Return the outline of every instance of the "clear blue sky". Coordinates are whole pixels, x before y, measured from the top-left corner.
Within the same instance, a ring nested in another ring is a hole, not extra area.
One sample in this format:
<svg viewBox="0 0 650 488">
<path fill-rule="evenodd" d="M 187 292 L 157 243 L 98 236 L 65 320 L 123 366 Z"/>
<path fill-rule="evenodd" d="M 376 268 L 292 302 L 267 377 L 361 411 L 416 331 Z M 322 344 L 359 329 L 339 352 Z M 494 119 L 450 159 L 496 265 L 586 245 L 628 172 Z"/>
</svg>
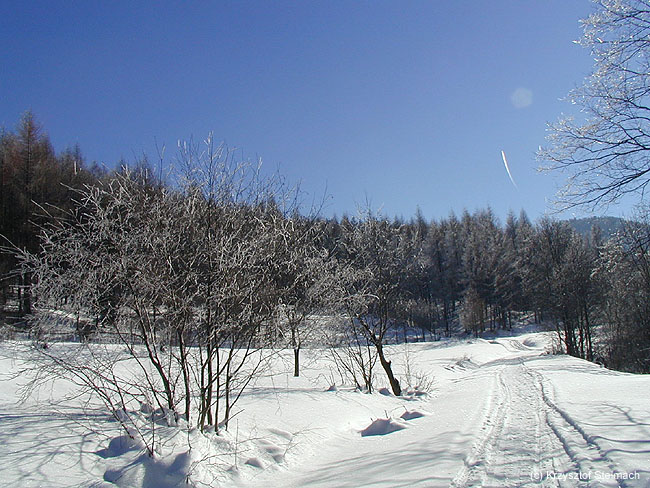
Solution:
<svg viewBox="0 0 650 488">
<path fill-rule="evenodd" d="M 303 189 L 318 195 L 326 188 L 331 196 L 325 214 L 355 213 L 356 205 L 368 199 L 388 215 L 413 216 L 418 204 L 426 217 L 436 218 L 490 205 L 502 219 L 508 210 L 525 209 L 533 219 L 543 214 L 561 179 L 536 172 L 535 150 L 544 142 L 546 124 L 573 108 L 561 99 L 592 70 L 591 54 L 572 42 L 582 34 L 578 22 L 594 9 L 589 0 L 395 1 L 239 1 L 237 2 L 4 1 L 0 6 L 0 126 L 14 129 L 22 112 L 30 108 L 45 127 L 57 151 L 78 143 L 88 159 L 112 165 L 122 157 L 132 161 L 144 151 L 155 158 L 155 140 L 166 145 L 170 155 L 178 139 L 203 138 L 212 130 L 216 138 L 242 150 L 247 157 L 262 157 L 267 168 L 279 168 L 290 180 L 302 180 Z M 501 159 L 501 149 L 506 152 L 518 190 L 510 182 Z"/>
</svg>

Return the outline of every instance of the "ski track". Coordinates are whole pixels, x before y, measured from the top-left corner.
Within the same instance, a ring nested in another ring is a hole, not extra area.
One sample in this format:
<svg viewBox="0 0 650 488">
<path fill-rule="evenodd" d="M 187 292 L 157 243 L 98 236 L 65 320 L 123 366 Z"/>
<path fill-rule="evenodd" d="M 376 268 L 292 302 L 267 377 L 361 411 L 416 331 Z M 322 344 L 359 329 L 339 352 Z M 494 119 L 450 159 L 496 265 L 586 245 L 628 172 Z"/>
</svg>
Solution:
<svg viewBox="0 0 650 488">
<path fill-rule="evenodd" d="M 509 352 L 523 352 L 532 350 L 529 346 L 527 346 L 518 340 L 517 339 L 502 338 L 496 339 L 488 341 L 489 343 L 499 345 L 505 348 Z"/>
<path fill-rule="evenodd" d="M 555 393 L 540 373 L 528 368 L 523 359 L 516 363 L 499 366 L 486 404 L 484 420 L 475 442 L 462 467 L 453 479 L 451 486 L 455 488 L 484 487 L 617 487 L 626 488 L 626 483 L 596 479 L 592 473 L 605 473 L 613 476 L 616 472 L 611 461 L 593 439 L 563 410 L 555 402 Z M 527 347 L 517 341 L 508 341 L 507 348 L 520 351 Z M 580 479 L 580 477 L 590 473 L 592 479 Z"/>
</svg>

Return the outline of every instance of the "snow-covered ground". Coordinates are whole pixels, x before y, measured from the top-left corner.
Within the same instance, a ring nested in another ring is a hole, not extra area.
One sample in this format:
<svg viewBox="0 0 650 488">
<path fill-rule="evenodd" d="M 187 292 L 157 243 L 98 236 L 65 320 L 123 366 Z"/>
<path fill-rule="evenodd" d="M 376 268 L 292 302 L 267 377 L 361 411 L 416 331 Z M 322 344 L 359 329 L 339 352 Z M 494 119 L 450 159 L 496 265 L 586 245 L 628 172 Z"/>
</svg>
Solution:
<svg viewBox="0 0 650 488">
<path fill-rule="evenodd" d="M 404 384 L 407 365 L 412 377 L 430 381 L 430 394 L 398 397 L 377 392 L 369 396 L 342 384 L 329 388 L 337 378 L 331 364 L 319 350 L 303 350 L 302 377 L 292 378 L 292 353 L 275 358 L 271 371 L 250 388 L 237 405 L 241 412 L 233 419 L 229 432 L 217 436 L 160 429 L 163 455 L 151 460 L 122 436 L 116 423 L 100 409 L 63 399 L 71 386 L 61 382 L 18 405 L 18 386 L 26 379 L 8 374 L 21 368 L 22 347 L 13 342 L 0 343 L 0 486 L 102 486 L 179 486 L 189 474 L 195 486 L 284 487 L 603 486 L 650 487 L 650 376 L 614 372 L 578 359 L 547 354 L 549 334 L 542 332 L 483 339 L 453 340 L 390 346 L 387 353 Z M 188 438 L 193 442 L 190 453 L 184 446 Z"/>
</svg>

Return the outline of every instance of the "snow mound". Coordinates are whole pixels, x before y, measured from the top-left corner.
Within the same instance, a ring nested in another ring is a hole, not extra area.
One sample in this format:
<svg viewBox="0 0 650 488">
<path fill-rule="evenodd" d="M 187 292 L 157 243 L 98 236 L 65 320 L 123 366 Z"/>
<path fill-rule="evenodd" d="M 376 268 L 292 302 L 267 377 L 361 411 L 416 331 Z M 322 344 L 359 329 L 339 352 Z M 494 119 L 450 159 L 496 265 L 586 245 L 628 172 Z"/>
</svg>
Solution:
<svg viewBox="0 0 650 488">
<path fill-rule="evenodd" d="M 142 401 L 140 411 L 145 415 L 149 415 L 153 414 L 154 410 L 155 410 L 149 403 L 143 402 Z"/>
<path fill-rule="evenodd" d="M 423 412 L 416 410 L 407 410 L 399 417 L 402 419 L 407 421 L 426 416 L 427 414 Z"/>
<path fill-rule="evenodd" d="M 401 430 L 406 428 L 407 426 L 393 419 L 389 418 L 380 418 L 373 421 L 369 426 L 364 429 L 360 431 L 362 437 L 368 436 L 385 435 L 397 431 Z"/>
<path fill-rule="evenodd" d="M 269 428 L 268 431 L 287 440 L 291 440 L 293 438 L 293 434 L 284 430 L 276 428 Z"/>
<path fill-rule="evenodd" d="M 378 390 L 378 393 L 385 396 L 391 396 L 392 394 L 388 388 L 383 387 Z"/>
<path fill-rule="evenodd" d="M 248 465 L 258 468 L 263 469 L 264 467 L 263 461 L 256 457 L 252 457 L 245 461 L 245 464 Z"/>
<path fill-rule="evenodd" d="M 400 397 L 404 399 L 411 401 L 415 400 L 420 399 L 429 395 L 430 394 L 426 391 L 417 388 L 408 390 L 405 394 Z"/>
<path fill-rule="evenodd" d="M 103 458 L 111 458 L 118 457 L 130 451 L 144 449 L 144 444 L 140 441 L 133 438 L 127 435 L 123 435 L 112 439 L 107 447 L 96 452 L 97 455 Z"/>
<path fill-rule="evenodd" d="M 107 469 L 104 474 L 104 481 L 111 483 L 121 488 L 140 486 L 144 488 L 171 488 L 184 485 L 187 479 L 191 462 L 189 452 L 183 452 L 163 459 L 150 457 L 144 454 L 125 466 L 114 469 Z"/>
<path fill-rule="evenodd" d="M 283 462 L 285 457 L 285 449 L 266 439 L 262 439 L 259 443 L 264 451 L 272 458 L 274 462 L 278 463 L 278 464 Z"/>
<path fill-rule="evenodd" d="M 338 390 L 337 386 L 334 384 L 333 384 L 325 391 L 330 392 L 337 392 Z"/>
</svg>

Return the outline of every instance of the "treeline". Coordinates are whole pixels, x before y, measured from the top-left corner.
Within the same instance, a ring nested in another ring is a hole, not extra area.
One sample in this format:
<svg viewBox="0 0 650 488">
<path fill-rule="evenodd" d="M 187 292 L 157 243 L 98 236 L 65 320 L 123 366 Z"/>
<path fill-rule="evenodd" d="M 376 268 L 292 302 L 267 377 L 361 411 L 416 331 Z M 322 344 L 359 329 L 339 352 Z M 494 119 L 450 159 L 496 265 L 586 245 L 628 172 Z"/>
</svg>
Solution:
<svg viewBox="0 0 650 488">
<path fill-rule="evenodd" d="M 106 354 L 83 358 L 83 367 L 70 358 L 52 357 L 53 372 L 63 367 L 80 382 L 101 390 L 103 400 L 116 412 L 127 408 L 125 399 L 134 398 L 158 406 L 160 411 L 204 426 L 228 423 L 236 400 L 261 367 L 268 347 L 291 347 L 294 352 L 294 375 L 299 374 L 301 348 L 310 343 L 332 345 L 339 373 L 365 390 L 373 390 L 375 366 L 381 366 L 395 395 L 403 391 L 386 351 L 385 344 L 418 336 L 435 338 L 464 330 L 477 336 L 488 330 L 507 329 L 523 319 L 551 325 L 557 330 L 558 350 L 619 369 L 650 372 L 650 228 L 643 216 L 605 243 L 596 227 L 589 238 L 581 238 L 567 223 L 545 218 L 533 225 L 524 213 L 509 215 L 503 225 L 489 209 L 428 222 L 419 212 L 412 220 L 388 219 L 365 208 L 357 217 L 326 218 L 300 210 L 297 194 L 279 178 L 262 176 L 257 166 L 236 160 L 227 148 L 208 139 L 203 145 L 182 145 L 167 179 L 155 178 L 146 161 L 108 173 L 85 163 L 79 148 L 56 155 L 31 114 L 26 114 L 15 133 L 2 132 L 2 233 L 9 243 L 2 255 L 2 289 L 6 322 L 28 319 L 31 334 L 45 353 L 54 355 L 56 341 L 71 340 L 96 344 L 110 342 L 122 343 L 141 367 L 139 381 L 106 375 Z"/>
<path fill-rule="evenodd" d="M 121 160 L 112 171 L 94 162 L 88 165 L 78 145 L 56 154 L 47 134 L 31 112 L 25 112 L 15 131 L 0 128 L 0 235 L 2 239 L 0 254 L 0 319 L 8 323 L 19 322 L 31 312 L 30 275 L 17 267 L 16 256 L 12 246 L 35 254 L 40 249 L 40 237 L 43 226 L 71 213 L 79 208 L 79 191 L 109 180 L 117 174 L 126 172 L 128 165 Z M 155 180 L 153 171 L 146 160 L 136 162 L 129 171 L 132 176 L 151 183 Z"/>
<path fill-rule="evenodd" d="M 419 214 L 408 222 L 366 215 L 361 218 L 321 222 L 330 254 L 340 260 L 350 260 L 348 250 L 350 238 L 369 226 L 378 228 L 362 237 L 366 245 L 375 247 L 366 253 L 377 257 L 377 273 L 384 273 L 385 287 L 395 286 L 393 298 L 377 310 L 387 310 L 393 328 L 408 326 L 436 335 L 449 335 L 459 326 L 477 336 L 487 330 L 510 329 L 515 321 L 526 319 L 551 326 L 557 331 L 558 351 L 623 370 L 650 373 L 650 218 L 642 211 L 610 240 L 602 240 L 600 227 L 594 227 L 587 238 L 575 232 L 567 222 L 543 218 L 533 225 L 522 210 L 518 217 L 510 213 L 503 225 L 488 209 L 428 222 Z"/>
<path fill-rule="evenodd" d="M 22 249 L 34 252 L 38 249 L 39 226 L 53 216 L 71 210 L 74 206 L 74 190 L 95 182 L 104 175 L 97 167 L 87 168 L 78 146 L 56 156 L 48 137 L 42 131 L 32 114 L 28 112 L 23 117 L 15 133 L 5 130 L 0 133 L 0 234 L 12 244 Z M 13 253 L 4 251 L 0 257 L 2 305 L 6 305 L 11 293 L 17 296 L 17 309 L 13 315 L 18 317 L 31 312 L 31 302 L 29 276 L 16 269 L 16 262 Z"/>
</svg>

